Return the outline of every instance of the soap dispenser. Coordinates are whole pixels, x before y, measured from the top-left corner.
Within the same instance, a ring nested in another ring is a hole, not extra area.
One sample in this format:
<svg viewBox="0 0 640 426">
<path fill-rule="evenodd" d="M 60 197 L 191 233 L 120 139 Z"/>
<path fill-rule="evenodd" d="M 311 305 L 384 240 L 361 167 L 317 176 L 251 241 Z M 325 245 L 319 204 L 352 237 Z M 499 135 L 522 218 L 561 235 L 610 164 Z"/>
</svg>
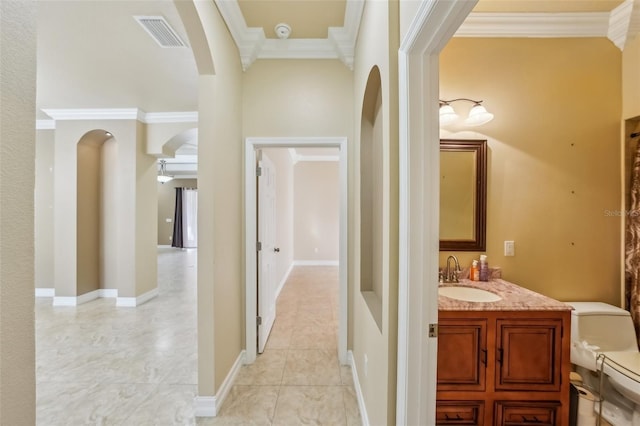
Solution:
<svg viewBox="0 0 640 426">
<path fill-rule="evenodd" d="M 480 280 L 478 264 L 478 260 L 473 260 L 470 272 L 470 279 L 473 281 L 478 281 Z"/>
<path fill-rule="evenodd" d="M 479 277 L 480 281 L 489 281 L 489 269 L 487 261 L 487 256 L 485 255 L 480 255 L 479 270 Z"/>
</svg>

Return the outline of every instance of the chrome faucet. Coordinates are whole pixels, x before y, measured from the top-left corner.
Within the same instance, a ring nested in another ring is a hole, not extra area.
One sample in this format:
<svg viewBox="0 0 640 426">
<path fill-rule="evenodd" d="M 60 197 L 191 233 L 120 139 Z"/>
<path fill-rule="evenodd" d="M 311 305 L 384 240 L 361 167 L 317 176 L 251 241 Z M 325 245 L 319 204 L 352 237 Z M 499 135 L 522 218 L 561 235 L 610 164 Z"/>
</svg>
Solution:
<svg viewBox="0 0 640 426">
<path fill-rule="evenodd" d="M 457 283 L 459 282 L 458 278 L 458 274 L 461 270 L 457 257 L 453 255 L 449 255 L 447 259 L 446 269 L 445 273 L 444 282 L 451 283 Z M 451 268 L 450 261 L 453 259 L 454 263 L 454 268 L 452 271 Z"/>
</svg>

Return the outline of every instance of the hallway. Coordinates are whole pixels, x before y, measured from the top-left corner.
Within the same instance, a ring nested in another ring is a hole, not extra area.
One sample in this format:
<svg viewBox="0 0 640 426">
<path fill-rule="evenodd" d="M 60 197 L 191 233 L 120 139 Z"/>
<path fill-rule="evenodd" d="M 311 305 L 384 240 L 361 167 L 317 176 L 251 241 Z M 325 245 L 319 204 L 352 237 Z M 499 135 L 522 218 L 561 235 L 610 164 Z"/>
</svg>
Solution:
<svg viewBox="0 0 640 426">
<path fill-rule="evenodd" d="M 278 299 L 276 320 L 264 353 L 260 355 L 254 364 L 243 367 L 218 419 L 223 425 L 228 420 L 235 424 L 253 424 L 281 426 L 296 425 L 360 425 L 361 421 L 350 366 L 340 366 L 337 355 L 338 301 L 338 267 L 300 266 L 293 269 Z"/>
<path fill-rule="evenodd" d="M 52 306 L 50 297 L 36 299 L 36 345 L 37 425 L 111 425 L 293 425 L 301 424 L 358 425 L 360 421 L 350 368 L 339 366 L 336 349 L 338 272 L 336 267 L 298 267 L 293 270 L 278 300 L 278 315 L 266 350 L 253 365 L 243 367 L 217 418 L 194 418 L 193 402 L 197 392 L 196 273 L 196 250 L 180 251 L 169 248 L 158 248 L 159 296 L 136 308 L 116 308 L 114 299 L 100 299 L 75 307 Z"/>
</svg>

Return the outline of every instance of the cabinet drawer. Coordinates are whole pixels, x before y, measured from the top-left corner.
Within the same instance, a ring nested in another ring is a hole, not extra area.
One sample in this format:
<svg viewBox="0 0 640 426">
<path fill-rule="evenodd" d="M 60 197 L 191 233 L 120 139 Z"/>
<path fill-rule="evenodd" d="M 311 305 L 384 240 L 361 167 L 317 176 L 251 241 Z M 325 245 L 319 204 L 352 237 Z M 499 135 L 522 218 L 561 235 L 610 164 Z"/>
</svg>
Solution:
<svg viewBox="0 0 640 426">
<path fill-rule="evenodd" d="M 484 401 L 436 401 L 436 425 L 461 425 L 478 426 L 483 425 L 484 415 Z"/>
<path fill-rule="evenodd" d="M 525 402 L 527 401 L 497 401 L 495 404 L 495 424 L 501 426 L 516 426 L 531 425 L 554 426 L 557 424 L 558 414 L 558 410 L 561 404 L 557 401 Z"/>
</svg>

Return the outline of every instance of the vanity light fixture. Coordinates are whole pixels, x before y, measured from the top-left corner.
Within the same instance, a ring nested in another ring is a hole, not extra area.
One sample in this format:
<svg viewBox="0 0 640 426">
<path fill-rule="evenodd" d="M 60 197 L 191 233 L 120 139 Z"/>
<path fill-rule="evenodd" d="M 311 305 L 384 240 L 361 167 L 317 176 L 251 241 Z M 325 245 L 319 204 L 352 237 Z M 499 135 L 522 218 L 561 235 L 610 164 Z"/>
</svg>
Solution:
<svg viewBox="0 0 640 426">
<path fill-rule="evenodd" d="M 440 107 L 439 111 L 440 123 L 441 126 L 445 126 L 451 124 L 456 121 L 459 117 L 450 104 L 454 102 L 461 101 L 470 102 L 474 104 L 469 113 L 468 117 L 464 120 L 464 124 L 468 126 L 477 126 L 485 124 L 492 120 L 495 116 L 493 114 L 488 112 L 482 104 L 482 100 L 478 101 L 465 98 L 459 98 L 451 100 L 439 100 Z"/>
<path fill-rule="evenodd" d="M 165 175 L 166 160 L 160 160 L 160 173 L 157 177 L 158 182 L 159 182 L 163 184 L 173 179 L 173 177 L 171 176 Z"/>
</svg>

